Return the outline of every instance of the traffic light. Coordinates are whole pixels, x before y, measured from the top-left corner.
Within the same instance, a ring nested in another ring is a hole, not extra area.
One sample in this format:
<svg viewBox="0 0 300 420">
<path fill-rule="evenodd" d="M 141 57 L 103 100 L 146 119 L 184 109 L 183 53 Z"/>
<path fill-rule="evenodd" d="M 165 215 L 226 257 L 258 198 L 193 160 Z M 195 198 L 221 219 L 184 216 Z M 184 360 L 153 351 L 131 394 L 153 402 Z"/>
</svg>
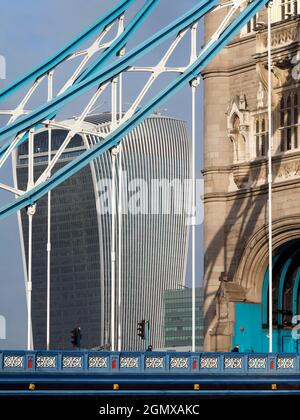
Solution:
<svg viewBox="0 0 300 420">
<path fill-rule="evenodd" d="M 74 347 L 80 348 L 80 342 L 82 337 L 81 332 L 81 328 L 79 327 L 75 327 L 71 332 L 71 342 Z"/>
<path fill-rule="evenodd" d="M 143 341 L 145 338 L 145 328 L 146 324 L 145 320 L 142 320 L 142 321 L 138 323 L 137 332 L 138 330 L 138 335 Z"/>
</svg>

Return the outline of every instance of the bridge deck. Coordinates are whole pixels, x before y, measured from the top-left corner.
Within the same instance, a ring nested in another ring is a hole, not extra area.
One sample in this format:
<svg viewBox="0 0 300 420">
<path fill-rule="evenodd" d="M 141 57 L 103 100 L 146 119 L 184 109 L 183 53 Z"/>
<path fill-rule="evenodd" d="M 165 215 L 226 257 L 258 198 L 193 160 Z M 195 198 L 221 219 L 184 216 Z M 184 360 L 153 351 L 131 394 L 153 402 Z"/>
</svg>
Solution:
<svg viewBox="0 0 300 420">
<path fill-rule="evenodd" d="M 82 395 L 99 395 L 126 394 L 145 395 L 158 394 L 197 395 L 218 395 L 291 394 L 300 394 L 300 356 L 295 354 L 187 353 L 170 353 L 160 352 L 132 353 L 76 351 L 1 351 L 0 356 L 0 395 L 16 394 L 25 395 L 34 393 L 40 395 L 52 394 L 59 395 L 75 394 Z"/>
</svg>

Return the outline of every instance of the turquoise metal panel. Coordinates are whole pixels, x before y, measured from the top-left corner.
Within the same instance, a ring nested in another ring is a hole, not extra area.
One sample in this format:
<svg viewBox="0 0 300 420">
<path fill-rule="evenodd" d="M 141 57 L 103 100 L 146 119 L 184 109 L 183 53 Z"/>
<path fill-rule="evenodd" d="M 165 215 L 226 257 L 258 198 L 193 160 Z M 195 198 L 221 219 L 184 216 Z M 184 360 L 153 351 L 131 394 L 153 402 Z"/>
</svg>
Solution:
<svg viewBox="0 0 300 420">
<path fill-rule="evenodd" d="M 267 352 L 269 344 L 268 333 L 269 333 L 268 329 L 263 329 L 262 324 L 261 313 L 262 313 L 260 304 L 243 303 L 236 303 L 236 313 L 234 335 L 232 342 L 232 346 L 239 344 L 241 352 Z M 291 330 L 275 329 L 273 331 L 273 352 L 293 353 L 298 351 L 298 341 L 293 339 Z"/>
<path fill-rule="evenodd" d="M 291 330 L 275 329 L 273 329 L 273 350 L 274 352 L 285 353 L 293 353 L 298 351 L 297 341 L 293 339 Z M 269 333 L 268 329 L 263 329 L 262 332 L 263 336 L 266 337 L 265 348 L 264 346 L 266 352 L 267 351 L 268 345 L 268 333 Z"/>
<path fill-rule="evenodd" d="M 281 340 L 282 350 L 280 350 L 284 353 L 292 353 L 297 351 L 297 349 L 295 345 L 295 340 L 292 339 L 291 334 L 292 333 L 282 334 Z"/>
<path fill-rule="evenodd" d="M 262 352 L 266 350 L 267 337 L 264 337 L 264 333 L 262 330 L 261 305 L 253 303 L 235 303 L 235 321 L 234 336 L 232 342 L 232 347 L 238 344 L 241 352 Z"/>
</svg>

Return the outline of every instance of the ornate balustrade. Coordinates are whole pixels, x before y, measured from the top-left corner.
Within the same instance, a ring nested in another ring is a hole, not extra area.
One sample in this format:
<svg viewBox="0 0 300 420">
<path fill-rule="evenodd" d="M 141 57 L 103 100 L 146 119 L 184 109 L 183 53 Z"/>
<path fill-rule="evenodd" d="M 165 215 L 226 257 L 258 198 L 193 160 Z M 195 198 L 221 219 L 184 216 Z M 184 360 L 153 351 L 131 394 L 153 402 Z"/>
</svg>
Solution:
<svg viewBox="0 0 300 420">
<path fill-rule="evenodd" d="M 123 352 L 65 351 L 0 351 L 0 374 L 12 372 L 20 373 L 41 372 L 66 373 L 70 372 L 101 373 L 149 373 L 204 374 L 221 375 L 244 374 L 250 375 L 261 374 L 300 374 L 300 355 L 296 354 L 238 353 L 204 353 L 148 352 L 144 353 L 138 352 Z"/>
</svg>

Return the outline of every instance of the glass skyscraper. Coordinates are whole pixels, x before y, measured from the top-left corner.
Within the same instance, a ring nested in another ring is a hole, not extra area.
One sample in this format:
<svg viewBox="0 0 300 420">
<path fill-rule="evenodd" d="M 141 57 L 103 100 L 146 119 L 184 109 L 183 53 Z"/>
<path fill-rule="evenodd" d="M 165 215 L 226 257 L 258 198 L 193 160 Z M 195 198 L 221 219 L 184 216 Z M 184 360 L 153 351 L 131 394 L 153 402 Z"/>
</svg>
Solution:
<svg viewBox="0 0 300 420">
<path fill-rule="evenodd" d="M 111 214 L 102 214 L 99 210 L 99 181 L 111 178 L 111 152 L 106 153 L 52 191 L 51 222 L 51 348 L 71 349 L 70 332 L 76 325 L 82 328 L 82 348 L 111 347 L 110 323 L 111 315 Z M 125 213 L 122 217 L 121 253 L 122 293 L 121 312 L 117 311 L 118 295 L 118 263 L 116 269 L 116 327 L 115 336 L 117 342 L 117 325 L 120 317 L 122 330 L 122 350 L 144 350 L 144 343 L 137 335 L 137 323 L 143 319 L 150 321 L 150 341 L 154 349 L 163 347 L 164 333 L 163 295 L 165 290 L 175 288 L 184 283 L 188 237 L 188 228 L 184 211 L 176 213 L 172 204 L 170 214 L 154 214 L 150 211 L 139 214 Z M 141 179 L 149 186 L 154 179 L 171 181 L 175 179 L 181 182 L 189 178 L 190 146 L 185 122 L 158 115 L 152 115 L 125 137 L 122 143 L 122 166 L 128 185 L 132 180 Z M 33 257 L 32 278 L 33 284 L 32 299 L 33 339 L 35 348 L 46 348 L 47 223 L 47 197 L 43 197 L 37 204 L 36 213 L 33 218 Z M 111 117 L 109 112 L 86 117 L 85 126 L 96 135 L 75 135 L 56 166 L 55 171 L 97 142 L 102 141 L 109 129 Z M 34 145 L 35 179 L 43 172 L 48 156 L 48 132 L 41 130 L 35 134 Z M 15 159 L 17 186 L 21 189 L 26 189 L 28 174 L 28 146 L 25 142 L 19 149 Z M 28 249 L 28 227 L 26 211 L 21 211 L 20 225 L 26 265 Z M 52 151 L 57 150 L 65 138 L 67 132 L 62 129 L 52 129 Z M 115 236 L 118 245 L 118 229 Z M 118 247 L 116 261 L 118 262 Z"/>
<path fill-rule="evenodd" d="M 165 349 L 187 351 L 191 350 L 192 342 L 192 288 L 185 288 L 181 290 L 167 290 L 164 295 L 164 303 L 165 317 L 164 321 L 165 337 Z M 199 351 L 203 349 L 203 288 L 196 288 L 196 350 Z"/>
</svg>

